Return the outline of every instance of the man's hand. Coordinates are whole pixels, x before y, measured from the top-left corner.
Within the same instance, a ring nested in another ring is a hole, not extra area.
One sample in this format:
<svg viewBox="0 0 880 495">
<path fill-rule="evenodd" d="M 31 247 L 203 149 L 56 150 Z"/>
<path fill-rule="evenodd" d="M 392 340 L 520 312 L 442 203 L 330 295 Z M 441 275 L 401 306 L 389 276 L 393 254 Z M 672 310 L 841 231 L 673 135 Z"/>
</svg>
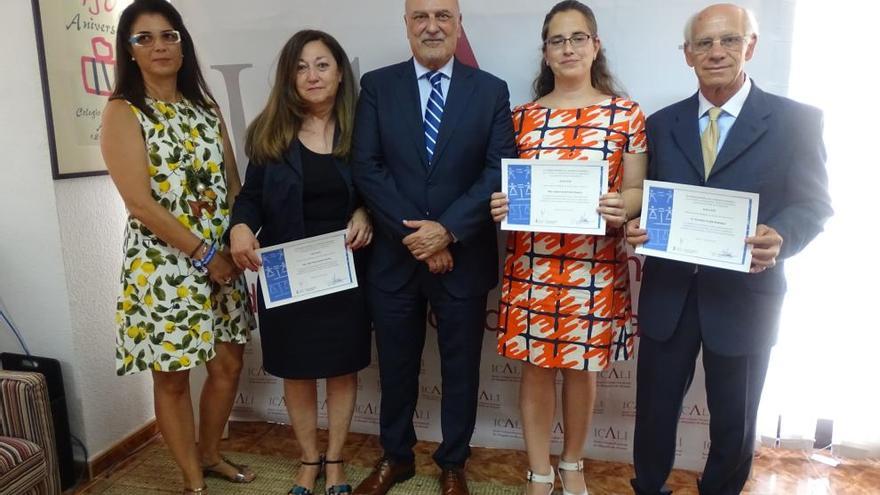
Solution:
<svg viewBox="0 0 880 495">
<path fill-rule="evenodd" d="M 746 244 L 751 245 L 752 258 L 750 270 L 751 273 L 759 273 L 776 265 L 776 257 L 779 255 L 783 240 L 782 236 L 774 229 L 764 224 L 758 224 L 756 231 L 756 235 L 746 238 Z"/>
<path fill-rule="evenodd" d="M 410 251 L 415 258 L 421 261 L 425 261 L 431 256 L 448 246 L 452 240 L 452 237 L 446 229 L 442 225 L 437 222 L 426 220 L 419 220 L 417 221 L 407 220 L 402 221 L 407 228 L 418 229 L 404 238 L 403 243 Z"/>
<path fill-rule="evenodd" d="M 446 273 L 452 270 L 454 266 L 453 258 L 450 251 L 448 249 L 444 248 L 426 259 L 425 262 L 428 264 L 429 270 L 432 274 L 441 274 Z"/>
<path fill-rule="evenodd" d="M 626 240 L 634 249 L 648 241 L 647 231 L 640 226 L 640 216 L 627 221 L 625 226 L 626 234 Z"/>
</svg>

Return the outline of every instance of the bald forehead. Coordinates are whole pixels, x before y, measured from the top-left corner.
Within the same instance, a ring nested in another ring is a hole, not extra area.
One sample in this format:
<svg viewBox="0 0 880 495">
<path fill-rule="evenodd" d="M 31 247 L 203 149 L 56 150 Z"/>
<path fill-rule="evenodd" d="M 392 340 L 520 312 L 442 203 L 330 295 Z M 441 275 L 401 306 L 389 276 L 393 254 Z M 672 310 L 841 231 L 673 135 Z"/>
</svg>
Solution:
<svg viewBox="0 0 880 495">
<path fill-rule="evenodd" d="M 456 14 L 460 13 L 460 9 L 458 0 L 405 0 L 405 12 L 410 13 L 416 11 L 433 11 L 448 10 Z"/>
<path fill-rule="evenodd" d="M 721 22 L 733 22 L 744 28 L 746 23 L 747 15 L 745 9 L 733 4 L 718 4 L 706 8 L 698 13 L 695 19 L 695 24 L 703 25 L 708 23 Z"/>
</svg>

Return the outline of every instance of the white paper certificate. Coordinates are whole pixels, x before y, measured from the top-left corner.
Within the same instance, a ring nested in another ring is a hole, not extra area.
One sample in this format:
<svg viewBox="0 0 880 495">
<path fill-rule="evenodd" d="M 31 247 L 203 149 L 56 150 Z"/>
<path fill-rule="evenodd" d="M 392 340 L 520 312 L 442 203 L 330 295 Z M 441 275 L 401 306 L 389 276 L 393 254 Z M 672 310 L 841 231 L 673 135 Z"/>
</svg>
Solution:
<svg viewBox="0 0 880 495">
<path fill-rule="evenodd" d="M 354 265 L 353 253 L 346 245 L 346 230 L 340 230 L 335 232 L 259 249 L 262 265 L 258 273 L 263 297 L 266 309 L 301 301 L 357 287 L 358 283 Z"/>
<path fill-rule="evenodd" d="M 509 213 L 501 225 L 502 230 L 600 235 L 605 235 L 606 221 L 597 211 L 599 198 L 608 191 L 608 161 L 502 159 L 502 192 L 507 194 L 509 201 Z"/>
<path fill-rule="evenodd" d="M 748 273 L 751 263 L 751 250 L 745 242 L 746 237 L 755 235 L 759 202 L 758 194 L 753 193 L 645 180 L 641 218 L 642 226 L 648 232 L 648 241 L 636 249 L 636 253 Z"/>
</svg>

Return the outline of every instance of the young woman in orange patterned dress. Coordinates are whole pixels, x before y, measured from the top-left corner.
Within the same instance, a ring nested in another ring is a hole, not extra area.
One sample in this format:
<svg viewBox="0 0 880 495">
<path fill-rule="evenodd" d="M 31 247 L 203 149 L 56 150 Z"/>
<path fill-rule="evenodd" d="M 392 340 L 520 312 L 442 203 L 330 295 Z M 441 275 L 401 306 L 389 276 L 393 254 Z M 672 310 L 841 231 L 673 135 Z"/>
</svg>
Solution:
<svg viewBox="0 0 880 495">
<path fill-rule="evenodd" d="M 562 400 L 564 443 L 558 467 L 564 495 L 587 495 L 581 453 L 586 439 L 596 391 L 596 374 L 616 361 L 632 358 L 634 334 L 632 325 L 628 262 L 622 226 L 627 219 L 639 215 L 643 182 L 647 166 L 644 116 L 638 104 L 621 96 L 609 72 L 592 10 L 578 1 L 563 1 L 552 8 L 545 18 L 542 31 L 543 47 L 540 73 L 534 84 L 535 101 L 514 108 L 513 117 L 519 157 L 529 159 L 609 161 L 609 193 L 601 197 L 599 211 L 608 224 L 605 236 L 523 232 L 509 232 L 500 300 L 498 353 L 509 358 L 523 361 L 520 401 L 523 429 L 530 464 L 527 495 L 550 494 L 556 479 L 550 461 L 550 441 L 556 401 L 555 377 L 560 369 L 563 377 Z M 502 221 L 508 213 L 508 198 L 501 192 L 492 195 L 491 211 L 494 221 Z"/>
</svg>

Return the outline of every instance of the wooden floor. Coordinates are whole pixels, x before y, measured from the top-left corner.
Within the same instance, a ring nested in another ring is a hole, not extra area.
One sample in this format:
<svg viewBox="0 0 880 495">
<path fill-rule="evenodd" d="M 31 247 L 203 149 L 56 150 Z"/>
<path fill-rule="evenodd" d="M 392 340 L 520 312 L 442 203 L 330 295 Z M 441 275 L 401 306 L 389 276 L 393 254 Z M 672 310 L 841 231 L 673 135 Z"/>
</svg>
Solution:
<svg viewBox="0 0 880 495">
<path fill-rule="evenodd" d="M 843 461 L 836 469 L 809 459 L 809 453 L 763 448 L 757 452 L 750 480 L 743 493 L 751 494 L 820 495 L 869 495 L 880 494 L 880 460 Z M 223 442 L 222 451 L 241 452 L 298 458 L 299 448 L 288 426 L 264 423 L 237 423 L 231 423 L 229 439 Z M 497 449 L 474 448 L 466 470 L 470 479 L 517 486 L 522 483 L 527 464 L 525 453 L 520 451 Z M 632 476 L 632 467 L 627 464 L 588 460 L 585 469 L 590 495 L 630 494 L 629 480 Z M 351 433 L 344 451 L 345 461 L 362 466 L 371 466 L 381 455 L 382 451 L 376 436 Z M 677 495 L 696 495 L 696 472 L 674 471 L 668 483 Z M 437 444 L 420 441 L 416 447 L 417 471 L 427 475 L 440 473 L 430 456 Z M 87 493 L 89 485 L 79 488 L 78 493 Z M 321 432 L 319 438 L 326 443 L 326 432 Z M 103 476 L 93 482 L 100 483 Z M 132 460 L 141 454 L 135 453 Z"/>
</svg>

